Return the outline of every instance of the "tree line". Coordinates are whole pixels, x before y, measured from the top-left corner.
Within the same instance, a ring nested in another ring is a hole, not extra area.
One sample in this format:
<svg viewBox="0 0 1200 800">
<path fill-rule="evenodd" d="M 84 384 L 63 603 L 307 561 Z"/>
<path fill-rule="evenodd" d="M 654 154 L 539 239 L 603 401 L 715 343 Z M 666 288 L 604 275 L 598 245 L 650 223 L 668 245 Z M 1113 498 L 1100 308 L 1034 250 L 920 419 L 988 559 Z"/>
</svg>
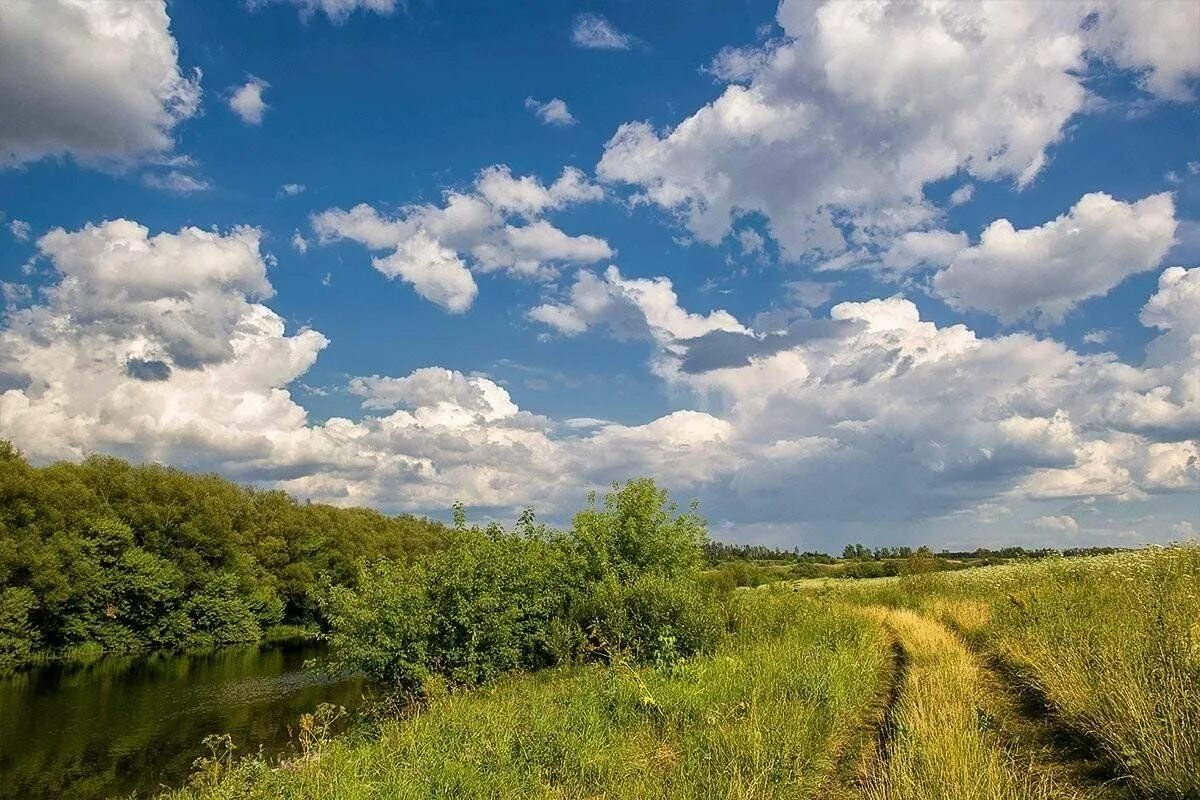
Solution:
<svg viewBox="0 0 1200 800">
<path fill-rule="evenodd" d="M 196 475 L 156 465 L 135 466 L 116 458 L 92 457 L 82 462 L 33 467 L 8 442 L 0 442 L 0 669 L 15 667 L 40 657 L 159 648 L 177 648 L 257 641 L 281 625 L 312 626 L 325 623 L 317 595 L 322 586 L 354 586 L 362 559 L 405 561 L 445 546 L 448 529 L 443 523 L 410 516 L 388 516 L 369 510 L 300 503 L 283 493 L 243 487 L 214 475 Z"/>
<path fill-rule="evenodd" d="M 46 657 L 91 658 L 103 653 L 247 643 L 295 630 L 319 631 L 332 642 L 335 664 L 397 687 L 416 690 L 433 678 L 453 684 L 479 684 L 503 672 L 587 659 L 670 659 L 705 650 L 718 639 L 725 624 L 719 600 L 723 587 L 703 575 L 707 528 L 694 507 L 681 512 L 651 479 L 629 480 L 601 500 L 592 495 L 565 531 L 548 528 L 528 509 L 510 530 L 499 524 L 468 526 L 462 505 L 455 505 L 453 526 L 422 518 L 299 502 L 282 492 L 244 487 L 219 477 L 101 456 L 34 467 L 8 442 L 0 442 L 0 670 L 10 670 Z"/>
</svg>

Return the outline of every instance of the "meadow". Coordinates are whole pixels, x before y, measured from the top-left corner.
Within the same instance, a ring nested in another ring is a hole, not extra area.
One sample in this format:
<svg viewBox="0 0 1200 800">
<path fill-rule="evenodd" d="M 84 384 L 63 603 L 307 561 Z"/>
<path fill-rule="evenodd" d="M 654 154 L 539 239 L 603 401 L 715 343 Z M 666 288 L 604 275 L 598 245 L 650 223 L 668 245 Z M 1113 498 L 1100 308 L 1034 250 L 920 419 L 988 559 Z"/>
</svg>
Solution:
<svg viewBox="0 0 1200 800">
<path fill-rule="evenodd" d="M 427 680 L 422 699 L 336 737 L 321 736 L 321 713 L 301 721 L 295 754 L 279 762 L 253 757 L 236 762 L 217 749 L 173 800 L 231 798 L 864 798 L 875 800 L 1001 800 L 1068 798 L 1199 798 L 1200 786 L 1200 547 L 1183 546 L 1067 560 L 1051 559 L 966 570 L 857 581 L 818 580 L 780 581 L 728 593 L 721 602 L 723 632 L 714 646 L 685 655 L 659 649 L 653 658 L 637 660 L 615 650 L 601 660 L 569 661 L 535 672 L 511 672 L 472 688 Z"/>
</svg>

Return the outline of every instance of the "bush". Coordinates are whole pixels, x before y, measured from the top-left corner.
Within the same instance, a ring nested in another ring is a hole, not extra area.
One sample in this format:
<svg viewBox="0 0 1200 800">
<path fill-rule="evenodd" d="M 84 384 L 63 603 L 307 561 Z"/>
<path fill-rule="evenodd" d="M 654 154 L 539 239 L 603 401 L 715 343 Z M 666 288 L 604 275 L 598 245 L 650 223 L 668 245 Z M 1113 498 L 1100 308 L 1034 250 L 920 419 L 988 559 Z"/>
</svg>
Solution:
<svg viewBox="0 0 1200 800">
<path fill-rule="evenodd" d="M 704 650 L 716 641 L 721 626 L 714 599 L 700 589 L 699 569 L 705 536 L 703 521 L 692 511 L 681 515 L 651 480 L 641 478 L 616 487 L 599 508 L 592 498 L 566 534 L 535 525 L 528 511 L 513 532 L 499 528 L 460 530 L 449 547 L 408 566 L 384 560 L 362 566 L 355 587 L 330 588 L 322 602 L 337 664 L 407 690 L 415 690 L 435 674 L 453 685 L 476 685 L 510 670 L 539 668 L 578 659 L 615 656 L 619 651 L 641 660 L 657 659 L 665 648 L 684 656 Z"/>
</svg>

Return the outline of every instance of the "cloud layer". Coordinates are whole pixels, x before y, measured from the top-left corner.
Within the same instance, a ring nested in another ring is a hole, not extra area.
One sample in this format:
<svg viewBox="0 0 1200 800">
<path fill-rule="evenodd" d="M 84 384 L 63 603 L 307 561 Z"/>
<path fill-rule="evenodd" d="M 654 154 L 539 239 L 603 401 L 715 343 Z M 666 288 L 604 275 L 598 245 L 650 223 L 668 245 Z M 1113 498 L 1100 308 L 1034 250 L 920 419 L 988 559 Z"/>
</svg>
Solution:
<svg viewBox="0 0 1200 800">
<path fill-rule="evenodd" d="M 947 267 L 936 274 L 932 282 L 937 293 L 956 309 L 974 308 L 990 312 L 1009 323 L 1034 314 L 1042 323 L 1058 323 L 1082 300 L 1103 295 L 1129 276 L 1158 266 L 1173 244 L 1176 227 L 1173 198 L 1168 194 L 1157 194 L 1131 204 L 1118 201 L 1103 193 L 1090 193 L 1081 198 L 1066 214 L 1035 228 L 1018 230 L 1006 219 L 995 220 L 982 233 L 979 244 L 950 253 L 924 254 L 927 259 L 944 261 Z M 954 238 L 942 231 L 909 236 Z"/>
<path fill-rule="evenodd" d="M 258 230 L 152 232 L 132 221 L 115 220 L 70 231 L 55 229 L 38 239 L 39 251 L 59 277 L 35 302 L 29 295 L 6 315 L 0 334 L 0 433 L 37 458 L 76 458 L 95 450 L 225 472 L 324 500 L 420 511 L 441 510 L 455 499 L 502 510 L 532 502 L 551 513 L 573 506 L 582 490 L 630 474 L 653 474 L 681 494 L 698 493 L 725 523 L 748 525 L 844 524 L 871 519 L 919 520 L 1012 504 L 1093 499 L 1126 502 L 1200 487 L 1200 269 L 1167 268 L 1141 314 L 1142 323 L 1159 331 L 1141 365 L 1125 364 L 1106 354 L 1084 356 L 1057 342 L 1020 333 L 986 339 L 959 324 L 942 327 L 921 319 L 914 304 L 900 295 L 835 305 L 826 318 L 803 320 L 783 329 L 757 330 L 718 308 L 702 313 L 682 308 L 668 278 L 627 279 L 614 267 L 599 276 L 583 271 L 560 303 L 545 303 L 530 316 L 568 335 L 592 329 L 652 343 L 651 369 L 686 407 L 641 425 L 560 422 L 523 410 L 493 378 L 431 366 L 404 376 L 364 376 L 351 381 L 346 390 L 362 398 L 362 417 L 313 423 L 287 388 L 309 370 L 329 340 L 314 330 L 293 331 L 265 304 L 272 294 Z"/>
</svg>

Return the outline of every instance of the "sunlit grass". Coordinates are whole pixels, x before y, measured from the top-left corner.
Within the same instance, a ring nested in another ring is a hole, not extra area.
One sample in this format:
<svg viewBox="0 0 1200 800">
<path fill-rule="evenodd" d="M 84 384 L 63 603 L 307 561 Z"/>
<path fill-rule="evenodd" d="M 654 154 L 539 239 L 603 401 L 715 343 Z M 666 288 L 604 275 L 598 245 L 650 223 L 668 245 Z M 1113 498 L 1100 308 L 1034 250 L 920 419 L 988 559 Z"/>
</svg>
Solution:
<svg viewBox="0 0 1200 800">
<path fill-rule="evenodd" d="M 810 798 L 833 778 L 843 751 L 856 741 L 862 721 L 884 693 L 891 667 L 888 643 L 881 627 L 857 614 L 830 610 L 785 592 L 751 592 L 740 598 L 739 629 L 715 655 L 655 669 L 597 665 L 506 678 L 482 690 L 445 695 L 411 718 L 383 723 L 375 738 L 334 738 L 306 757 L 276 768 L 252 759 L 213 785 L 180 792 L 177 797 L 230 798 L 593 798 Z"/>
<path fill-rule="evenodd" d="M 922 576 L 877 586 L 843 586 L 825 591 L 845 601 L 908 607 L 946 622 L 1008 665 L 1026 685 L 1041 694 L 1061 721 L 1098 744 L 1117 772 L 1144 795 L 1159 798 L 1200 798 L 1200 548 L 1187 546 L 1081 559 L 1011 565 L 962 573 Z"/>
<path fill-rule="evenodd" d="M 1074 797 L 1071 793 L 1053 792 L 1047 780 L 1009 751 L 993 727 L 995 710 L 978 663 L 956 636 L 939 623 L 912 611 L 875 608 L 866 611 L 893 631 L 905 653 L 905 670 L 897 704 L 887 724 L 887 743 L 876 769 L 866 783 L 864 795 L 868 800 L 1034 800 L 1039 798 Z"/>
</svg>

